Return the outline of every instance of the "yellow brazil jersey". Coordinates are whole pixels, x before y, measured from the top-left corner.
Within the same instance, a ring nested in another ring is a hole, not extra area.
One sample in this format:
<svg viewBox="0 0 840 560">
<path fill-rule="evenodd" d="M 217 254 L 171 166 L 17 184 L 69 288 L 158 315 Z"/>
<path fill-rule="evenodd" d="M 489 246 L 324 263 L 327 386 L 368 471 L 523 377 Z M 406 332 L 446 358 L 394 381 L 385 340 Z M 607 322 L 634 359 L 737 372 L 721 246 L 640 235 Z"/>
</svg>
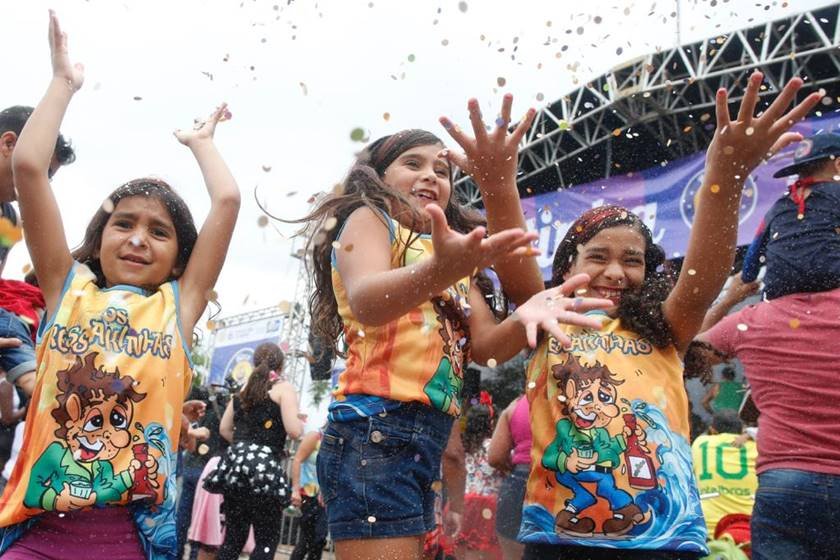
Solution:
<svg viewBox="0 0 840 560">
<path fill-rule="evenodd" d="M 706 532 L 692 469 L 688 432 L 688 400 L 683 384 L 681 361 L 674 347 L 659 349 L 599 311 L 591 313 L 604 318 L 601 331 L 564 326 L 574 345 L 567 352 L 552 336 L 545 337 L 529 364 L 526 392 L 530 405 L 532 437 L 531 470 L 524 507 L 520 538 L 523 542 L 625 549 L 676 550 L 705 553 Z"/>
<path fill-rule="evenodd" d="M 10 543 L 9 535 L 38 514 L 135 503 L 142 507 L 133 508 L 144 545 L 153 547 L 166 540 L 170 528 L 174 528 L 175 468 L 181 421 L 181 408 L 193 374 L 178 318 L 178 289 L 175 281 L 162 285 L 153 294 L 128 285 L 102 289 L 95 284 L 93 274 L 85 267 L 75 263 L 66 281 L 55 314 L 41 325 L 37 350 L 37 381 L 27 413 L 22 449 L 0 503 L 0 525 L 3 529 L 0 551 Z M 148 458 L 154 458 L 156 469 L 145 467 Z"/>
<path fill-rule="evenodd" d="M 757 454 L 755 442 L 749 440 L 740 448 L 732 445 L 732 441 L 736 438 L 736 434 L 700 435 L 692 444 L 692 452 L 703 511 L 710 534 L 714 534 L 718 521 L 727 514 L 740 513 L 751 515 L 755 500 L 757 481 L 755 469 Z"/>
<path fill-rule="evenodd" d="M 340 374 L 334 396 L 338 402 L 352 394 L 376 396 L 403 402 L 420 402 L 452 415 L 458 415 L 461 409 L 460 394 L 463 383 L 463 369 L 469 359 L 469 338 L 467 325 L 470 278 L 463 278 L 438 296 L 421 304 L 396 320 L 377 327 L 362 324 L 353 316 L 344 287 L 333 256 L 332 280 L 339 313 L 343 322 L 348 351 L 345 371 Z M 404 267 L 430 257 L 434 253 L 430 235 L 414 233 L 383 213 L 390 232 L 392 268 Z M 402 294 L 394 293 L 385 297 L 400 298 Z"/>
</svg>

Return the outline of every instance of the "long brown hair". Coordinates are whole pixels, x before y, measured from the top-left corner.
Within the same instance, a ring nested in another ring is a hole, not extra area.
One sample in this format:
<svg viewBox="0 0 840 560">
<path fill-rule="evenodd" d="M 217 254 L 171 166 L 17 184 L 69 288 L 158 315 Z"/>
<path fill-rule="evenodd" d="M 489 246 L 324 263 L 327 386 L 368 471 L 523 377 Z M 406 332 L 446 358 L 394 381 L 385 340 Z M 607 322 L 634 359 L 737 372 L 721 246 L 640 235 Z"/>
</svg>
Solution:
<svg viewBox="0 0 840 560">
<path fill-rule="evenodd" d="M 275 371 L 278 375 L 282 370 L 285 359 L 285 356 L 279 346 L 273 343 L 263 343 L 256 348 L 252 359 L 254 367 L 240 396 L 243 408 L 247 409 L 268 398 L 268 393 L 273 383 L 271 373 Z"/>
<path fill-rule="evenodd" d="M 332 246 L 348 217 L 357 209 L 366 206 L 380 216 L 385 213 L 416 232 L 423 220 L 420 213 L 408 197 L 387 185 L 382 179 L 388 166 L 407 150 L 420 146 L 443 145 L 442 141 L 429 131 L 410 129 L 378 139 L 367 146 L 358 156 L 342 184 L 319 200 L 315 209 L 303 218 L 290 222 L 307 224 L 305 231 L 309 234 L 306 251 L 311 251 L 315 288 L 310 298 L 311 330 L 334 349 L 343 328 L 332 285 Z M 450 228 L 461 233 L 467 233 L 476 227 L 486 225 L 486 220 L 479 212 L 463 206 L 454 188 L 444 212 Z M 403 248 L 403 258 L 407 247 L 417 237 L 411 237 Z M 333 227 L 324 227 L 329 220 Z M 452 184 L 451 168 L 448 175 Z"/>
<path fill-rule="evenodd" d="M 624 226 L 639 232 L 645 240 L 645 276 L 641 286 L 633 290 L 629 290 L 621 299 L 618 309 L 618 315 L 624 327 L 647 339 L 654 345 L 661 348 L 673 344 L 673 337 L 670 326 L 664 316 L 662 305 L 672 290 L 674 283 L 673 278 L 664 267 L 665 261 L 665 251 L 654 242 L 650 230 L 637 215 L 624 208 L 617 206 L 600 206 L 584 212 L 572 225 L 555 252 L 552 271 L 552 285 L 557 286 L 563 283 L 563 277 L 571 268 L 578 254 L 578 247 L 586 243 L 601 231 L 610 228 Z"/>
<path fill-rule="evenodd" d="M 153 197 L 161 202 L 168 212 L 174 226 L 178 248 L 175 268 L 179 272 L 167 280 L 177 279 L 186 267 L 198 235 L 191 212 L 185 202 L 168 183 L 159 179 L 146 177 L 133 180 L 120 186 L 108 196 L 109 203 L 103 204 L 94 215 L 87 226 L 83 242 L 72 254 L 75 260 L 87 266 L 95 275 L 99 286 L 104 287 L 106 283 L 98 255 L 101 245 L 103 231 L 113 211 L 122 199 L 137 196 Z"/>
</svg>

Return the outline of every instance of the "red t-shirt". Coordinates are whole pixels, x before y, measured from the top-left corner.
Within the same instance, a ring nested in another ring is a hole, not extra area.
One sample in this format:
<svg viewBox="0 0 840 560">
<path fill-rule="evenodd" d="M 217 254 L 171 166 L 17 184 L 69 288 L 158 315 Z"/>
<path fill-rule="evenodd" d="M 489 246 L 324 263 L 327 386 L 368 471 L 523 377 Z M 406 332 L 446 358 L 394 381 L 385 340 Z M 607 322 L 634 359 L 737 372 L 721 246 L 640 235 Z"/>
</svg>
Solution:
<svg viewBox="0 0 840 560">
<path fill-rule="evenodd" d="M 840 475 L 840 331 L 840 288 L 826 292 L 794 294 L 744 308 L 726 317 L 701 337 L 717 349 L 741 361 L 752 389 L 752 395 L 760 412 L 757 447 L 758 451 L 757 474 L 766 470 L 785 468 Z"/>
</svg>

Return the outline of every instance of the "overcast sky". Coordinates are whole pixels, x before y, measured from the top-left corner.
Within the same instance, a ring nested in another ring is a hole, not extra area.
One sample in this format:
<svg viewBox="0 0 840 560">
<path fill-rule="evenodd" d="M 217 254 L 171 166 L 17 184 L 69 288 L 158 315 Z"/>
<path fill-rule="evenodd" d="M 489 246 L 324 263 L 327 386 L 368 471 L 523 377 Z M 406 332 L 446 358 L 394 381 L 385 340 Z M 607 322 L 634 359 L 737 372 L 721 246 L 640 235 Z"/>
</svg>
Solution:
<svg viewBox="0 0 840 560">
<path fill-rule="evenodd" d="M 172 129 L 186 127 L 221 101 L 228 101 L 234 118 L 218 127 L 216 139 L 243 192 L 243 205 L 224 270 L 216 287 L 224 316 L 293 299 L 298 260 L 289 258 L 293 226 L 259 227 L 255 190 L 271 211 L 289 218 L 304 214 L 309 196 L 338 183 L 362 145 L 349 139 L 352 129 L 361 127 L 373 138 L 407 128 L 426 128 L 444 137 L 436 118 L 443 113 L 466 125 L 466 100 L 473 95 L 481 101 L 485 115 L 494 115 L 503 91 L 515 94 L 514 115 L 562 96 L 584 81 L 639 55 L 678 44 L 677 1 L 590 0 L 586 2 L 550 0 L 433 0 L 218 0 L 3 0 L 0 24 L 2 76 L 0 106 L 37 103 L 50 79 L 47 37 L 47 7 L 55 8 L 69 37 L 71 59 L 86 64 L 86 84 L 73 100 L 62 128 L 75 144 L 78 161 L 60 172 L 53 182 L 71 247 L 81 240 L 85 225 L 105 197 L 124 181 L 144 175 L 163 176 L 183 194 L 200 224 L 209 206 L 200 175 L 187 149 L 171 136 Z M 680 39 L 686 43 L 740 28 L 752 21 L 765 21 L 830 3 L 822 0 L 759 1 L 750 0 L 680 1 Z M 11 252 L 4 275 L 19 279 L 29 258 L 22 243 Z"/>
</svg>

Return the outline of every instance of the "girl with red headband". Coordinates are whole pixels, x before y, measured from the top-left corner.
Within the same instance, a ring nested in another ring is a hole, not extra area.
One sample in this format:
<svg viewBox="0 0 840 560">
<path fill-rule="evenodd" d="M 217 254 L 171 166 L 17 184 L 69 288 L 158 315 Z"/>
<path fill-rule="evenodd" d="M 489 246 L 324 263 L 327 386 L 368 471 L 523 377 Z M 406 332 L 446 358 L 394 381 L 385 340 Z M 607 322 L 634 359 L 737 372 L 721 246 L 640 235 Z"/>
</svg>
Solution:
<svg viewBox="0 0 840 560">
<path fill-rule="evenodd" d="M 801 136 L 786 131 L 818 102 L 820 94 L 810 94 L 792 110 L 785 112 L 804 82 L 793 78 L 768 108 L 754 117 L 763 75 L 756 71 L 750 78 L 736 119 L 730 119 L 726 89 L 716 94 L 717 128 L 706 156 L 706 171 L 683 269 L 674 284 L 662 268 L 665 256 L 639 217 L 620 207 L 597 207 L 583 214 L 573 225 L 556 251 L 553 268 L 554 285 L 582 272 L 591 278 L 578 293 L 607 298 L 614 304 L 604 312 L 592 312 L 602 320 L 600 329 L 564 326 L 562 339 L 551 333 L 540 341 L 528 368 L 526 391 L 531 406 L 532 464 L 519 539 L 526 544 L 525 559 L 669 559 L 698 558 L 707 553 L 706 534 L 691 465 L 687 397 L 684 389 L 682 355 L 700 328 L 706 312 L 723 285 L 732 264 L 737 234 L 739 201 L 745 178 L 762 159 Z M 537 283 L 536 265 L 526 262 L 520 269 L 519 287 Z M 489 213 L 505 193 L 484 196 Z M 457 138 L 468 154 L 481 140 Z M 499 270 L 503 285 L 511 270 Z M 528 342 L 535 347 L 536 337 L 529 332 Z M 524 344 L 526 333 L 519 332 L 519 341 Z"/>
</svg>

